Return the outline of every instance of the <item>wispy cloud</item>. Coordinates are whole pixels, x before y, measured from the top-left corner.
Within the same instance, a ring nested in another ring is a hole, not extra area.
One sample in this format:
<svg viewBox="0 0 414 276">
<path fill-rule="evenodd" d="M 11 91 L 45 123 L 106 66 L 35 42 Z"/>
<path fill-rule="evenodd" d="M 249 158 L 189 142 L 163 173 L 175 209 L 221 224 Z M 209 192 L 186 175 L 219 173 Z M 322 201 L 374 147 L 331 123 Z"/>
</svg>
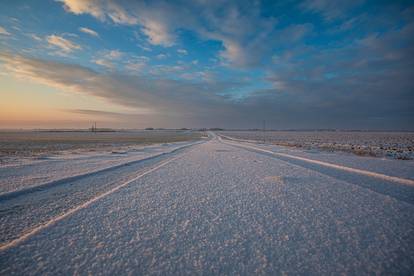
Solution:
<svg viewBox="0 0 414 276">
<path fill-rule="evenodd" d="M 68 53 L 73 52 L 73 51 L 82 49 L 83 48 L 79 45 L 69 40 L 57 35 L 50 35 L 46 37 L 46 39 L 49 45 L 54 46 L 60 48 L 63 52 Z"/>
<path fill-rule="evenodd" d="M 158 59 L 165 59 L 167 56 L 164 54 L 159 54 L 155 57 Z"/>
<path fill-rule="evenodd" d="M 35 34 L 30 34 L 29 36 L 33 39 L 39 42 L 43 40 L 41 37 Z"/>
<path fill-rule="evenodd" d="M 135 72 L 133 73 L 140 72 L 146 67 L 146 63 L 141 61 L 142 62 L 135 62 L 131 61 L 133 62 L 129 62 L 125 65 L 125 69 L 128 71 Z"/>
<path fill-rule="evenodd" d="M 114 112 L 100 110 L 84 109 L 64 109 L 63 111 L 69 112 L 72 113 L 88 115 L 105 116 L 112 116 L 110 117 L 117 116 L 124 116 L 135 115 L 139 115 L 139 113 L 132 113 Z"/>
<path fill-rule="evenodd" d="M 187 50 L 183 49 L 178 49 L 177 51 L 179 54 L 186 55 L 188 54 Z"/>
<path fill-rule="evenodd" d="M 0 26 L 0 35 L 11 35 L 6 29 Z"/>
<path fill-rule="evenodd" d="M 95 63 L 101 66 L 105 67 L 109 69 L 114 69 L 115 67 L 115 65 L 110 61 L 106 59 L 105 59 L 101 58 L 103 59 L 98 59 L 94 60 L 94 64 Z"/>
<path fill-rule="evenodd" d="M 110 59 L 117 59 L 121 58 L 124 54 L 124 53 L 118 50 L 112 50 L 107 53 L 107 57 Z"/>
<path fill-rule="evenodd" d="M 365 1 L 361 0 L 340 1 L 328 0 L 306 0 L 301 3 L 300 6 L 303 10 L 316 13 L 320 13 L 326 20 L 331 21 L 340 18 L 344 17 L 347 11 L 363 3 Z"/>
<path fill-rule="evenodd" d="M 108 69 L 113 70 L 122 63 L 122 58 L 127 54 L 118 50 L 104 50 L 99 52 L 98 52 L 96 56 L 92 61 L 92 62 Z"/>
<path fill-rule="evenodd" d="M 95 31 L 91 29 L 84 27 L 80 27 L 79 30 L 80 31 L 87 34 L 95 37 L 99 37 L 99 34 Z"/>
</svg>

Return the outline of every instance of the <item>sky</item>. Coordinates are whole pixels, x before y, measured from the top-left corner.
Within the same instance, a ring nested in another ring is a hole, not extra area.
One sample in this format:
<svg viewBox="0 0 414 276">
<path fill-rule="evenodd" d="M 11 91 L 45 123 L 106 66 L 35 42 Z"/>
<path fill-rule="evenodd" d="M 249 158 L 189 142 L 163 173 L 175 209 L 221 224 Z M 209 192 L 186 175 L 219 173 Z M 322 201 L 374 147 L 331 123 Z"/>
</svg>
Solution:
<svg viewBox="0 0 414 276">
<path fill-rule="evenodd" d="M 226 128 L 261 128 L 264 119 L 268 128 L 279 129 L 357 129 L 380 130 L 414 130 L 414 5 L 412 1 L 317 0 L 297 1 L 242 1 L 198 0 L 190 1 L 70 0 L 30 1 L 0 1 L 0 128 L 86 128 L 96 121 L 99 127 L 120 128 L 142 128 L 146 127 L 181 128 L 221 127 Z"/>
</svg>

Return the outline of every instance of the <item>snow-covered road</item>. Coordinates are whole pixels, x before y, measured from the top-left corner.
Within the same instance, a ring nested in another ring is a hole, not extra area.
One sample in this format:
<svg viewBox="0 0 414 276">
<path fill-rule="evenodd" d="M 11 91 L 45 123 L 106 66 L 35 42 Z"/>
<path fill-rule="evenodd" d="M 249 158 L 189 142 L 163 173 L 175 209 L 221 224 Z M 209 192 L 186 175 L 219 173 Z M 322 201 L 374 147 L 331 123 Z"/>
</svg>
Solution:
<svg viewBox="0 0 414 276">
<path fill-rule="evenodd" d="M 154 158 L 75 179 L 63 184 L 9 198 L 0 199 L 1 244 L 0 249 L 0 275 L 61 274 L 179 274 L 310 274 L 411 274 L 414 268 L 414 187 L 391 179 L 366 175 L 267 152 L 277 150 L 255 144 L 264 152 L 234 141 L 230 142 L 215 137 L 209 141 Z M 358 166 L 362 157 L 355 157 L 354 168 L 369 172 L 370 159 L 365 159 L 363 168 Z M 408 180 L 412 179 L 412 174 L 392 176 Z M 373 171 L 378 173 L 377 161 L 372 161 Z"/>
</svg>

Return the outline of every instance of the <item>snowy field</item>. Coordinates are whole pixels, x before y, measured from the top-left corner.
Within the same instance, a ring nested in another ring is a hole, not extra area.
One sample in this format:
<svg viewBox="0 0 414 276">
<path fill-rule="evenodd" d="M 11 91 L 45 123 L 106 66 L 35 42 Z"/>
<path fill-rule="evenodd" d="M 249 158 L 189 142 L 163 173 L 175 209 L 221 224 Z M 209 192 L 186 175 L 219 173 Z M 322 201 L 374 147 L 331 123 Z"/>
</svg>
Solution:
<svg viewBox="0 0 414 276">
<path fill-rule="evenodd" d="M 410 160 L 414 159 L 414 132 L 371 132 L 349 131 L 268 131 L 264 132 L 260 131 L 222 131 L 220 134 L 237 139 L 256 141 L 264 141 L 271 144 L 292 147 L 303 148 L 308 150 L 339 151 L 351 153 L 364 156 L 384 157 L 396 159 Z"/>
<path fill-rule="evenodd" d="M 202 274 L 225 275 L 334 275 L 338 274 L 377 275 L 410 275 L 414 267 L 414 161 L 310 150 L 299 148 L 233 140 L 210 133 L 208 139 L 198 139 L 199 133 L 184 132 L 176 135 L 185 140 L 135 145 L 112 142 L 116 146 L 103 150 L 96 148 L 91 151 L 79 146 L 72 155 L 62 153 L 37 161 L 0 167 L 0 275 L 115 275 L 198 275 Z"/>
<path fill-rule="evenodd" d="M 101 132 L 96 133 L 86 132 L 38 132 L 32 131 L 10 132 L 0 132 L 0 195 L 33 187 L 53 184 L 57 181 L 61 181 L 71 177 L 77 177 L 117 167 L 167 152 L 197 140 L 204 135 L 203 133 L 184 131 L 164 131 Z"/>
<path fill-rule="evenodd" d="M 116 151 L 123 152 L 146 145 L 161 143 L 169 143 L 174 142 L 187 141 L 201 137 L 203 133 L 178 130 L 146 130 L 138 131 L 96 132 L 80 131 L 75 132 L 51 131 L 0 131 L 0 166 L 20 164 L 24 162 L 30 162 L 48 159 L 58 156 L 62 157 L 77 154 L 95 154 Z"/>
</svg>

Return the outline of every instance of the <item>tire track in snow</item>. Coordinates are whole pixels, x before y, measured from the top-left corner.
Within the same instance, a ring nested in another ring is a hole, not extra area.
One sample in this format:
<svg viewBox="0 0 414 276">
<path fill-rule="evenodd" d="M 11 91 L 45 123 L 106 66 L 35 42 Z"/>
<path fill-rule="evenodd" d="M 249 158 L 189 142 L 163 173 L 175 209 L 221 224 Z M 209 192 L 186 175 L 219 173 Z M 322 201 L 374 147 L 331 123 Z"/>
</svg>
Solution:
<svg viewBox="0 0 414 276">
<path fill-rule="evenodd" d="M 46 223 L 40 225 L 32 229 L 28 232 L 18 238 L 4 244 L 0 244 L 0 251 L 6 250 L 16 246 L 44 229 L 45 229 L 66 218 L 79 211 L 86 208 L 94 203 L 107 196 L 117 191 L 131 183 L 147 175 L 182 157 L 182 155 L 175 157 L 163 162 L 152 168 L 146 171 L 139 174 L 135 177 L 113 188 L 112 189 L 97 196 L 80 205 L 77 206 L 62 214 L 58 216 L 53 218 Z"/>
<path fill-rule="evenodd" d="M 412 187 L 414 187 L 414 180 L 392 176 L 360 169 L 353 168 L 349 167 L 326 162 L 292 155 L 283 153 L 279 153 L 253 146 L 240 143 L 236 143 L 227 141 L 223 141 L 220 137 L 218 140 L 225 144 L 246 148 L 265 153 L 273 155 L 292 159 L 301 161 L 339 170 L 371 177 L 396 183 Z"/>
<path fill-rule="evenodd" d="M 197 142 L 189 143 L 169 151 L 163 152 L 146 157 L 130 161 L 107 167 L 102 168 L 88 172 L 67 177 L 40 184 L 35 186 L 29 187 L 19 190 L 4 193 L 0 195 L 0 201 L 9 200 L 20 196 L 39 191 L 42 191 L 55 186 L 62 185 L 66 183 L 102 173 L 115 170 L 120 168 L 126 166 L 143 162 L 160 157 L 166 155 L 172 154 L 183 149 L 205 142 Z"/>
</svg>

